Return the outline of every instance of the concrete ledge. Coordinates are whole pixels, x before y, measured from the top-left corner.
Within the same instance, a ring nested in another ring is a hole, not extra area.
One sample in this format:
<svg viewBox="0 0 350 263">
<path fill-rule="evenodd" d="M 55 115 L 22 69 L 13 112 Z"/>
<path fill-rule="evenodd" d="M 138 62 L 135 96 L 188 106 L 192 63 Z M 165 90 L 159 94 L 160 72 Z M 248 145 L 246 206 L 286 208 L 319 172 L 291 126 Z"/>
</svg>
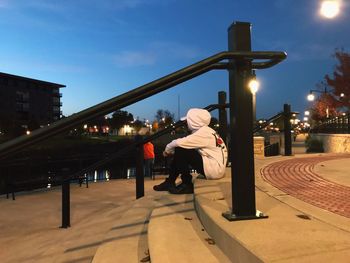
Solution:
<svg viewBox="0 0 350 263">
<path fill-rule="evenodd" d="M 153 263 L 171 263 L 186 262 L 191 263 L 195 262 L 212 263 L 221 263 L 230 262 L 216 246 L 215 244 L 208 244 L 213 241 L 204 230 L 195 212 L 193 204 L 193 195 L 172 195 L 168 194 L 159 201 L 159 206 L 153 210 L 148 230 L 148 240 L 151 259 Z"/>
<path fill-rule="evenodd" d="M 241 231 L 245 231 L 242 226 L 243 221 L 239 222 L 229 222 L 221 215 L 222 213 L 230 210 L 227 203 L 230 199 L 229 196 L 225 195 L 220 185 L 223 184 L 228 184 L 228 182 L 223 180 L 218 181 L 196 180 L 195 191 L 195 203 L 197 214 L 209 235 L 213 237 L 218 246 L 227 257 L 233 262 L 247 262 L 251 263 L 258 262 L 263 262 L 262 260 L 234 235 L 233 236 L 227 228 L 234 227 L 238 227 Z"/>
<path fill-rule="evenodd" d="M 330 223 L 311 216 L 307 211 L 301 211 L 291 206 L 293 202 L 291 197 L 282 192 L 273 189 L 262 180 L 257 178 L 256 199 L 257 209 L 268 215 L 269 219 L 264 219 L 230 222 L 221 216 L 222 212 L 231 211 L 231 181 L 229 168 L 225 178 L 217 181 L 195 180 L 195 205 L 199 217 L 209 235 L 213 238 L 218 246 L 232 262 L 332 262 L 347 262 L 350 255 L 350 233 Z M 256 176 L 259 177 L 259 170 L 266 162 L 270 162 L 275 159 L 269 159 L 264 162 L 258 162 Z M 288 204 L 282 201 L 287 198 L 289 200 Z M 278 157 L 276 161 L 282 159 Z"/>
</svg>

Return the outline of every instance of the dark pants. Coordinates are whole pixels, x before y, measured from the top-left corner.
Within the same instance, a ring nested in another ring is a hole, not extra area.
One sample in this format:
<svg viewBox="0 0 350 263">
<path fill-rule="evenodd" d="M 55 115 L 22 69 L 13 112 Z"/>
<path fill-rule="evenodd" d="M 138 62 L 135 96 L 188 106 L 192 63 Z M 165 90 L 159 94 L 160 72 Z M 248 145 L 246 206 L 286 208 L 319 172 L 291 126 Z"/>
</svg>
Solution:
<svg viewBox="0 0 350 263">
<path fill-rule="evenodd" d="M 183 183 L 188 184 L 192 183 L 192 177 L 190 173 L 192 169 L 196 170 L 199 173 L 204 175 L 203 162 L 202 157 L 197 150 L 193 149 L 185 149 L 180 147 L 176 147 L 172 162 L 170 166 L 169 179 L 171 182 L 175 182 L 176 178 L 181 174 L 181 179 Z"/>
<path fill-rule="evenodd" d="M 154 161 L 153 157 L 152 159 L 145 159 L 144 162 L 144 173 L 145 177 L 152 177 L 153 167 Z"/>
</svg>

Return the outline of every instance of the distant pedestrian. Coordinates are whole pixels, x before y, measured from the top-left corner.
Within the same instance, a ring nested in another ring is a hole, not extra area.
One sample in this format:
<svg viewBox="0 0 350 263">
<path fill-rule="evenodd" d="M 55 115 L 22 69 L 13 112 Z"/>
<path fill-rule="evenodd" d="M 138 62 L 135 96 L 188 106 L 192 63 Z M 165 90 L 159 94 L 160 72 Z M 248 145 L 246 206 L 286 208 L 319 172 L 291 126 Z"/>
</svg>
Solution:
<svg viewBox="0 0 350 263">
<path fill-rule="evenodd" d="M 144 166 L 145 176 L 148 176 L 154 179 L 153 176 L 153 168 L 155 156 L 154 151 L 154 145 L 150 142 L 148 142 L 143 145 L 144 159 Z"/>
</svg>

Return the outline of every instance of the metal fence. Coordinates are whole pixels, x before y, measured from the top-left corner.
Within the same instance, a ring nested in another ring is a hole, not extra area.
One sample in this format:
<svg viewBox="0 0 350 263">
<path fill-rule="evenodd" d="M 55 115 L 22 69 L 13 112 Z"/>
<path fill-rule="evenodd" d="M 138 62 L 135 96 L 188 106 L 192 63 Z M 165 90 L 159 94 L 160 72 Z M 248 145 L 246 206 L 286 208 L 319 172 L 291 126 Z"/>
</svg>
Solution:
<svg viewBox="0 0 350 263">
<path fill-rule="evenodd" d="M 330 119 L 327 120 L 313 127 L 310 131 L 310 133 L 322 133 L 343 134 L 349 134 L 350 132 L 350 113 L 348 113 L 348 114 Z"/>
</svg>

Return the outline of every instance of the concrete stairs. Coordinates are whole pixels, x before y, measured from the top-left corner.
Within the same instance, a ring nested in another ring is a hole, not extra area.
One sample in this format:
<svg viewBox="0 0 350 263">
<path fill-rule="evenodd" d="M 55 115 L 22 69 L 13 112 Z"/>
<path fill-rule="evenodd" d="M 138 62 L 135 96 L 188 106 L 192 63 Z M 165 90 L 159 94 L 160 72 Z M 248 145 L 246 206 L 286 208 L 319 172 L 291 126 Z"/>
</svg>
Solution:
<svg viewBox="0 0 350 263">
<path fill-rule="evenodd" d="M 257 209 L 268 215 L 269 219 L 260 219 L 229 222 L 221 214 L 231 209 L 231 176 L 228 168 L 226 178 L 219 180 L 195 180 L 195 195 L 172 195 L 165 192 L 157 193 L 149 189 L 144 198 L 137 200 L 133 206 L 120 218 L 110 230 L 102 244 L 98 249 L 93 261 L 94 263 L 107 262 L 150 262 L 154 263 L 191 262 L 239 262 L 243 263 L 266 262 L 347 262 L 350 255 L 350 224 L 349 218 L 344 218 L 313 206 L 291 197 L 268 184 L 259 176 L 261 168 L 270 163 L 294 157 L 277 157 L 256 160 L 256 205 Z M 152 182 L 157 184 L 160 180 Z"/>
<path fill-rule="evenodd" d="M 156 200 L 157 205 L 152 212 L 148 229 L 148 241 L 150 256 L 152 263 L 167 263 L 178 262 L 191 263 L 195 262 L 212 263 L 222 263 L 231 262 L 220 250 L 216 245 L 214 240 L 207 234 L 198 217 L 194 206 L 193 195 L 173 195 L 167 194 Z"/>
<path fill-rule="evenodd" d="M 208 235 L 197 216 L 194 206 L 193 195 L 172 195 L 166 192 L 150 192 L 144 197 L 134 201 L 130 208 L 120 217 L 116 221 L 105 236 L 97 250 L 92 262 L 94 263 L 123 262 L 144 262 L 161 263 L 182 262 L 225 263 L 231 262 L 217 247 L 214 240 Z M 160 180 L 155 180 L 154 184 L 160 183 Z"/>
</svg>

